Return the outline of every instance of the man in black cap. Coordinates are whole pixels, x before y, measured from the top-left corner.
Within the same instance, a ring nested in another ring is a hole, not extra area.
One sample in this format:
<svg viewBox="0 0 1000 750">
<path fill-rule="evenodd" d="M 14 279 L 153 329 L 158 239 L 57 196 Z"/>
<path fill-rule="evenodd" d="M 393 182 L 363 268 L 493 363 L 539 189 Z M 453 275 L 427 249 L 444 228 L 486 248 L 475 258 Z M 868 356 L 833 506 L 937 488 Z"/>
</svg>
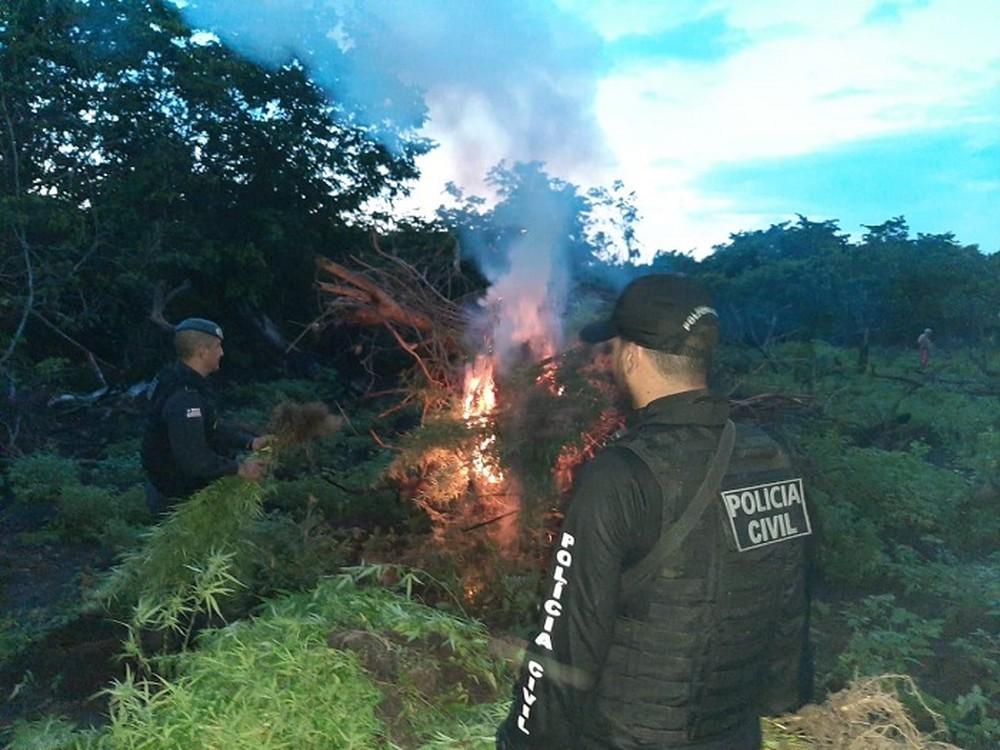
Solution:
<svg viewBox="0 0 1000 750">
<path fill-rule="evenodd" d="M 804 538 L 812 532 L 801 482 L 780 447 L 759 428 L 733 425 L 727 401 L 707 391 L 707 374 L 719 336 L 718 317 L 708 295 L 688 277 L 659 274 L 633 280 L 619 297 L 610 320 L 586 326 L 580 336 L 591 343 L 610 341 L 615 379 L 636 407 L 627 432 L 580 469 L 562 528 L 555 540 L 555 553 L 537 632 L 529 644 L 509 715 L 497 732 L 498 749 L 535 748 L 549 750 L 757 750 L 761 745 L 760 715 L 795 710 L 811 693 L 812 675 L 808 644 L 808 605 L 805 590 Z"/>
<path fill-rule="evenodd" d="M 149 392 L 150 404 L 147 414 L 142 447 L 142 462 L 147 475 L 147 502 L 154 516 L 161 516 L 181 499 L 204 487 L 217 478 L 228 475 L 237 475 L 252 482 L 263 477 L 263 463 L 252 458 L 239 463 L 226 455 L 242 451 L 256 451 L 268 444 L 269 436 L 258 437 L 219 421 L 215 397 L 207 376 L 219 369 L 223 351 L 223 331 L 215 322 L 199 318 L 188 318 L 175 327 L 174 344 L 178 359 L 158 374 Z"/>
</svg>

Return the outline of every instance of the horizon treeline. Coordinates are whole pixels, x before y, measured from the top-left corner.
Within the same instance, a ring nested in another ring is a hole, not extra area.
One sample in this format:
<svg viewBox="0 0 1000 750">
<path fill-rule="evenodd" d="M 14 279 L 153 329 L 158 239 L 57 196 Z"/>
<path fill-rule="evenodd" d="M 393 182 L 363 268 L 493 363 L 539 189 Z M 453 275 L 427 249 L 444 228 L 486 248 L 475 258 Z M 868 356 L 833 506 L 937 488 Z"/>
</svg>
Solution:
<svg viewBox="0 0 1000 750">
<path fill-rule="evenodd" d="M 318 88 L 298 61 L 270 70 L 242 58 L 221 44 L 195 44 L 176 7 L 158 0 L 142 3 L 14 0 L 0 7 L 0 105 L 5 133 L 0 140 L 0 373 L 11 393 L 35 380 L 39 363 L 65 360 L 88 371 L 95 360 L 108 380 L 122 385 L 148 375 L 170 350 L 165 323 L 190 315 L 212 316 L 226 327 L 237 365 L 271 362 L 321 312 L 313 290 L 315 256 L 380 263 L 369 234 L 379 227 L 391 252 L 420 267 L 461 267 L 462 278 L 445 293 L 466 298 L 487 287 L 482 264 L 503 263 L 508 240 L 522 232 L 518 207 L 544 199 L 566 209 L 560 252 L 573 282 L 608 296 L 638 272 L 675 271 L 700 275 L 717 296 L 728 340 L 756 345 L 781 338 L 821 338 L 840 345 L 911 345 L 923 327 L 961 345 L 995 340 L 1000 323 L 1000 254 L 989 255 L 949 234 L 911 236 L 903 216 L 868 227 L 860 241 L 851 241 L 835 221 L 812 221 L 804 216 L 757 231 L 739 231 L 701 262 L 674 250 L 657 254 L 651 265 L 637 265 L 634 197 L 622 183 L 589 192 L 546 174 L 541 164 L 499 165 L 490 176 L 501 200 L 490 208 L 482 199 L 454 194 L 458 208 L 440 211 L 435 220 L 394 221 L 371 207 L 390 205 L 417 177 L 416 157 L 432 147 L 412 129 L 398 128 L 390 152 L 344 108 Z M 343 338 L 306 337 L 299 346 L 329 353 Z M 460 259 L 459 253 L 474 245 L 491 248 L 494 258 Z"/>
</svg>

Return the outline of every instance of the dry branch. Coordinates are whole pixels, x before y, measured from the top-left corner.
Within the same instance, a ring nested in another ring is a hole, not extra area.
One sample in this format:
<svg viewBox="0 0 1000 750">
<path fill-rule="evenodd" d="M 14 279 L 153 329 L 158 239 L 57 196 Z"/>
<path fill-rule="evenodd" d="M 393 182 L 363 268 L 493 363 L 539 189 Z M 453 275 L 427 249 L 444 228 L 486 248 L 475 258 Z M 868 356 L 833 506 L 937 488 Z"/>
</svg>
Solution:
<svg viewBox="0 0 1000 750">
<path fill-rule="evenodd" d="M 346 284 L 332 284 L 317 282 L 320 290 L 336 297 L 356 301 L 377 314 L 381 320 L 410 326 L 424 332 L 432 331 L 433 326 L 429 318 L 424 314 L 405 308 L 391 296 L 359 273 L 355 273 L 328 259 L 318 258 L 317 267 L 341 279 Z M 353 306 L 345 306 L 348 310 Z"/>
<path fill-rule="evenodd" d="M 425 271 L 382 249 L 374 235 L 372 241 L 375 254 L 384 261 L 376 264 L 352 256 L 350 267 L 323 257 L 316 258 L 317 276 L 316 286 L 324 309 L 320 321 L 337 321 L 387 333 L 396 346 L 413 358 L 413 375 L 402 404 L 422 401 L 424 413 L 443 404 L 461 387 L 462 365 L 466 357 L 465 340 L 466 319 L 459 305 L 444 295 Z M 372 335 L 368 347 L 372 352 L 379 345 Z"/>
<path fill-rule="evenodd" d="M 186 280 L 169 292 L 165 292 L 165 284 L 161 281 L 155 285 L 151 310 L 149 315 L 149 319 L 161 328 L 167 331 L 173 332 L 174 326 L 165 317 L 165 308 L 175 297 L 191 288 L 191 284 L 190 280 Z"/>
<path fill-rule="evenodd" d="M 904 675 L 882 675 L 874 677 L 858 679 L 846 688 L 830 696 L 824 705 L 808 705 L 796 714 L 781 717 L 773 722 L 780 729 L 802 737 L 818 749 L 829 750 L 960 750 L 955 746 L 921 732 L 900 697 L 900 692 L 909 693 L 936 727 L 935 735 L 943 734 L 943 722 L 940 716 L 927 706 L 911 678 Z"/>
</svg>

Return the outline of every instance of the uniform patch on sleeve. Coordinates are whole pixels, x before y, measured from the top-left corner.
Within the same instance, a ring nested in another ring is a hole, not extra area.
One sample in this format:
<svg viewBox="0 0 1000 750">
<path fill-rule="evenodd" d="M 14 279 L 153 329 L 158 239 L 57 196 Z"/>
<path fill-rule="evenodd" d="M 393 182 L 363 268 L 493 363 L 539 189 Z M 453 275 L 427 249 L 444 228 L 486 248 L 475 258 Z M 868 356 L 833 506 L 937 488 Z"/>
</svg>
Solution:
<svg viewBox="0 0 1000 750">
<path fill-rule="evenodd" d="M 745 551 L 811 534 L 811 526 L 805 502 L 802 480 L 799 478 L 722 491 L 721 495 L 734 535 L 738 549 Z"/>
<path fill-rule="evenodd" d="M 186 417 L 189 419 L 198 419 L 202 418 L 202 413 L 200 407 L 193 407 L 186 410 Z"/>
</svg>

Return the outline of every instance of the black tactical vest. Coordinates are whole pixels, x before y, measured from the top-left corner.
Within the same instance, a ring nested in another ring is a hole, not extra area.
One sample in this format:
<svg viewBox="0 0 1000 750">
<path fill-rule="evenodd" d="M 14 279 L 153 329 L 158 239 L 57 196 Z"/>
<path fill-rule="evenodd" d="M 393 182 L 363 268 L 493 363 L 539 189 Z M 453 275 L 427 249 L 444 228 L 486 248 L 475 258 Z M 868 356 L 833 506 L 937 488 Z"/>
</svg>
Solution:
<svg viewBox="0 0 1000 750">
<path fill-rule="evenodd" d="M 192 493 L 204 486 L 205 482 L 184 475 L 177 466 L 172 454 L 166 421 L 162 412 L 167 400 L 179 390 L 186 388 L 197 392 L 201 399 L 202 418 L 206 428 L 206 439 L 211 445 L 218 422 L 217 410 L 214 391 L 207 379 L 179 362 L 174 362 L 163 369 L 157 376 L 152 387 L 149 406 L 146 415 L 142 447 L 142 463 L 148 477 L 158 490 L 169 497 L 181 497 Z"/>
<path fill-rule="evenodd" d="M 743 741 L 726 742 L 725 737 L 745 736 L 763 712 L 761 694 L 768 687 L 776 632 L 801 632 L 804 610 L 799 623 L 779 623 L 783 597 L 803 583 L 803 536 L 791 537 L 787 521 L 769 521 L 765 529 L 755 515 L 773 516 L 789 498 L 772 489 L 775 510 L 760 508 L 760 492 L 748 491 L 743 499 L 749 508 L 730 506 L 718 490 L 677 549 L 668 555 L 656 576 L 620 605 L 607 658 L 598 684 L 593 727 L 584 734 L 609 739 L 613 748 L 753 747 Z M 719 443 L 722 426 L 657 427 L 626 436 L 620 443 L 639 473 L 653 474 L 662 491 L 664 534 L 679 519 L 700 486 Z M 796 478 L 784 453 L 770 437 L 755 427 L 738 426 L 729 465 L 720 485 L 722 490 L 776 486 Z M 740 502 L 740 493 L 730 493 L 730 502 Z M 754 541 L 747 543 L 748 525 Z M 774 530 L 773 538 L 760 540 Z"/>
</svg>

